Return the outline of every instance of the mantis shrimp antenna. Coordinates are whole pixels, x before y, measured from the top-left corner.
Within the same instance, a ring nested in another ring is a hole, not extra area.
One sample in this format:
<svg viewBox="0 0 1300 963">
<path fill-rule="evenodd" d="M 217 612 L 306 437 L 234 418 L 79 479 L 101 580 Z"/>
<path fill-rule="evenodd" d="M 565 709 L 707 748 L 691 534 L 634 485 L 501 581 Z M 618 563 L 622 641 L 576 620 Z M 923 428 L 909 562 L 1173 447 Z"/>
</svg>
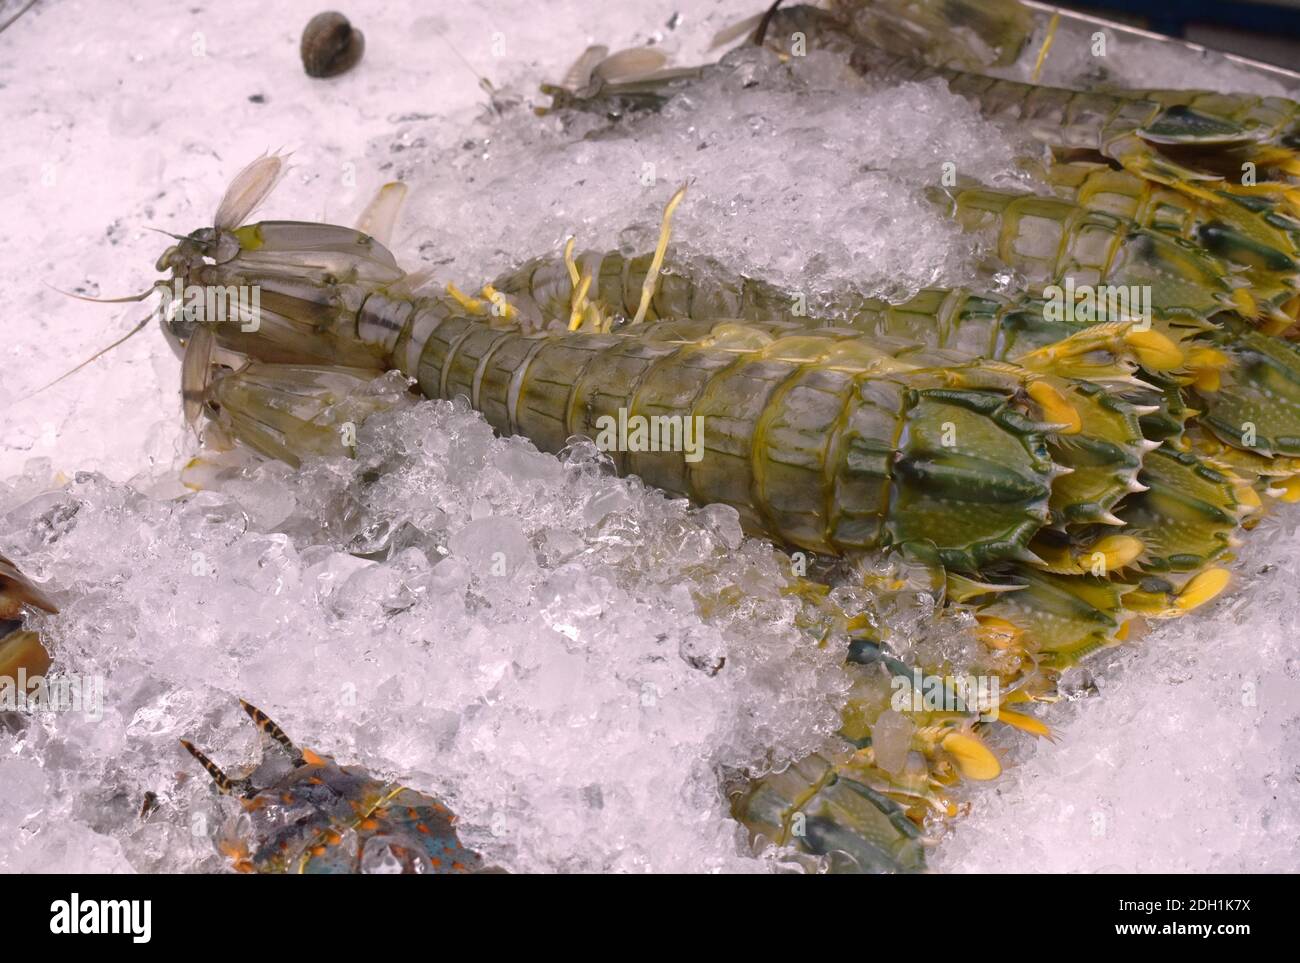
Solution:
<svg viewBox="0 0 1300 963">
<path fill-rule="evenodd" d="M 233 780 L 205 754 L 192 743 L 182 738 L 179 742 L 205 769 L 223 794 L 231 795 L 240 792 L 246 795 L 252 794 L 252 787 L 247 780 Z"/>
<path fill-rule="evenodd" d="M 262 711 L 241 698 L 240 701 L 241 708 L 247 713 L 257 726 L 259 730 L 283 748 L 290 756 L 295 767 L 305 764 L 304 752 L 298 748 L 281 728 Z"/>
<path fill-rule="evenodd" d="M 95 353 L 81 363 L 19 399 L 21 402 L 29 399 L 66 379 L 89 365 L 125 342 L 145 328 L 155 315 L 150 314 L 137 323 L 129 332 Z M 139 300 L 138 298 L 114 299 L 120 301 L 130 301 Z M 93 300 L 84 297 L 83 300 Z"/>
</svg>

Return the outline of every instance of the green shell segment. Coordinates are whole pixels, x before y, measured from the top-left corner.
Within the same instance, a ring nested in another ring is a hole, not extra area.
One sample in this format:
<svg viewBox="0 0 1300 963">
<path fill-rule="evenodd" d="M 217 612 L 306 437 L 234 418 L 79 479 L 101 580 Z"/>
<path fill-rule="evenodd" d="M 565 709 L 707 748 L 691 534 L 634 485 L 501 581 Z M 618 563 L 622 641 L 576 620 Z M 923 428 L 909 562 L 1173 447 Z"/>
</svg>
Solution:
<svg viewBox="0 0 1300 963">
<path fill-rule="evenodd" d="M 1294 342 L 1269 336 L 1241 324 L 1235 324 L 1214 338 L 1213 343 L 1229 357 L 1231 364 L 1224 370 L 1215 390 L 1197 390 L 1195 405 L 1202 410 L 1201 421 L 1226 443 L 1269 455 L 1300 456 L 1300 347 Z"/>
<path fill-rule="evenodd" d="M 1149 490 L 1135 495 L 1117 512 L 1126 524 L 1124 531 L 1140 539 L 1146 548 L 1140 563 L 1142 571 L 1149 574 L 1192 574 L 1225 555 L 1232 547 L 1232 535 L 1240 520 L 1240 507 L 1232 479 L 1210 467 L 1194 453 L 1179 451 L 1166 444 L 1152 452 L 1145 460 L 1140 478 Z"/>
<path fill-rule="evenodd" d="M 1035 532 L 1048 520 L 1052 470 L 1040 437 L 1032 433 L 1004 399 L 987 392 L 893 386 L 882 392 L 872 385 L 872 403 L 887 411 L 898 405 L 897 442 L 886 449 L 862 432 L 850 437 L 844 475 L 855 484 L 879 484 L 888 505 L 880 546 L 903 546 L 946 567 L 971 571 L 998 559 L 1019 556 Z"/>
<path fill-rule="evenodd" d="M 1002 619 L 1021 630 L 1026 644 L 1050 665 L 1061 668 L 1074 663 L 1096 649 L 1115 643 L 1116 635 L 1126 618 L 1123 603 L 1124 587 L 1106 578 L 1087 575 L 1062 575 L 1037 570 L 1028 566 L 1019 566 L 1006 580 L 1021 587 L 1014 591 L 997 593 L 981 604 L 977 599 L 973 606 L 981 616 Z"/>
<path fill-rule="evenodd" d="M 1078 287 L 1104 285 L 1121 288 L 1140 288 L 1149 293 L 1149 309 L 1164 315 L 1204 319 L 1232 306 L 1232 289 L 1223 279 L 1232 273 L 1227 264 L 1204 249 L 1174 235 L 1147 229 L 1127 220 L 1064 200 L 980 189 L 959 190 L 953 197 L 953 215 L 963 227 L 985 239 L 1000 264 L 1020 271 L 1032 286 L 1063 286 L 1068 280 Z"/>
<path fill-rule="evenodd" d="M 877 873 L 917 872 L 925 869 L 924 848 L 920 831 L 897 802 L 853 777 L 853 773 L 819 755 L 811 755 L 779 773 L 759 778 L 733 800 L 732 813 L 761 841 L 832 859 L 832 869 Z"/>
<path fill-rule="evenodd" d="M 1077 434 L 1057 434 L 1048 439 L 1053 462 L 1071 471 L 1054 482 L 1051 499 L 1054 520 L 1062 524 L 1084 524 L 1103 521 L 1123 499 L 1134 491 L 1142 461 L 1149 447 L 1143 434 L 1139 408 L 1101 385 L 1078 381 L 1068 386 L 1068 396 L 1079 413 L 1085 428 Z"/>
</svg>

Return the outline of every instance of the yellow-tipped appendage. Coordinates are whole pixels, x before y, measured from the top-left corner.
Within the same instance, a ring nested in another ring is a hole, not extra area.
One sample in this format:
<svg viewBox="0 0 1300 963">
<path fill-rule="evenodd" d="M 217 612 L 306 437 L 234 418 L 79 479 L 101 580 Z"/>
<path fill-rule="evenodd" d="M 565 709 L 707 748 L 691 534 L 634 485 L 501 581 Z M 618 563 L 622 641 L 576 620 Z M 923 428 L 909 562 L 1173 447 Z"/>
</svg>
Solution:
<svg viewBox="0 0 1300 963">
<path fill-rule="evenodd" d="M 1051 18 L 1041 47 L 1038 53 L 1030 78 L 1030 84 L 1037 84 L 1043 67 L 1056 36 L 1061 20 L 1061 14 L 1057 11 Z"/>
<path fill-rule="evenodd" d="M 996 712 L 996 717 L 995 721 L 1002 722 L 1036 737 L 1052 739 L 1052 734 L 1050 728 L 1040 720 L 1032 716 L 999 707 Z"/>
<path fill-rule="evenodd" d="M 999 617 L 980 614 L 976 616 L 977 625 L 975 635 L 987 647 L 998 650 L 1007 650 L 1018 646 L 1023 636 L 1023 630 L 1011 622 Z"/>
<path fill-rule="evenodd" d="M 506 299 L 505 295 L 498 291 L 490 284 L 485 284 L 480 292 L 493 306 L 493 313 L 507 322 L 512 322 L 518 318 L 518 310 Z"/>
<path fill-rule="evenodd" d="M 445 289 L 448 295 L 452 297 L 465 311 L 472 315 L 478 316 L 486 313 L 488 309 L 484 302 L 461 291 L 455 284 L 448 282 Z"/>
<path fill-rule="evenodd" d="M 1193 378 L 1192 384 L 1198 390 L 1205 392 L 1214 392 L 1220 389 L 1222 381 L 1221 373 L 1231 365 L 1230 357 L 1219 349 L 1206 345 L 1197 345 L 1188 352 L 1186 365 Z"/>
<path fill-rule="evenodd" d="M 585 272 L 574 287 L 572 295 L 570 317 L 568 324 L 568 331 L 578 331 L 587 313 L 588 301 L 588 294 L 592 280 L 591 273 Z"/>
<path fill-rule="evenodd" d="M 1131 329 L 1125 334 L 1124 339 L 1137 356 L 1142 366 L 1152 371 L 1168 371 L 1180 367 L 1184 362 L 1184 354 L 1176 343 L 1161 332 L 1149 328 L 1144 330 Z"/>
<path fill-rule="evenodd" d="M 1216 567 L 1205 570 L 1193 577 L 1177 596 L 1174 603 L 1177 609 L 1183 612 L 1191 611 L 1209 602 L 1219 595 L 1229 584 L 1231 577 L 1227 569 Z"/>
<path fill-rule="evenodd" d="M 1045 381 L 1033 381 L 1027 388 L 1028 396 L 1038 404 L 1047 423 L 1060 426 L 1057 431 L 1061 434 L 1076 434 L 1082 431 L 1082 420 L 1077 410 L 1059 390 Z"/>
<path fill-rule="evenodd" d="M 957 730 L 949 733 L 943 737 L 940 744 L 953 760 L 963 777 L 975 781 L 986 781 L 994 779 L 1001 773 L 1001 765 L 997 758 L 978 736 L 968 730 Z"/>
<path fill-rule="evenodd" d="M 1116 534 L 1104 537 L 1093 544 L 1084 546 L 1064 545 L 1057 547 L 1036 544 L 1032 547 L 1041 560 L 1040 568 L 1060 574 L 1090 574 L 1103 577 L 1127 567 L 1135 562 L 1145 550 L 1144 542 L 1132 535 Z"/>
<path fill-rule="evenodd" d="M 672 197 L 667 204 L 663 215 L 659 237 L 650 267 L 643 283 L 640 301 L 632 323 L 639 324 L 644 320 L 653 296 L 671 234 L 671 219 L 676 207 L 682 202 L 687 190 L 687 185 L 683 185 Z"/>
</svg>

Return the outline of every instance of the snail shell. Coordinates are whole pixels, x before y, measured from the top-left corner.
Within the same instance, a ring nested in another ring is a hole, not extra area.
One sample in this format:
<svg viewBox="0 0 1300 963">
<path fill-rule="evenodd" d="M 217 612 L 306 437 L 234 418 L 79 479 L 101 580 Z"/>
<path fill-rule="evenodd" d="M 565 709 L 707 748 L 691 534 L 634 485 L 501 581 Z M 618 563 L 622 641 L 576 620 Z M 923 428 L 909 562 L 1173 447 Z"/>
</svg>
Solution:
<svg viewBox="0 0 1300 963">
<path fill-rule="evenodd" d="M 301 41 L 301 55 L 305 71 L 311 77 L 322 78 L 336 76 L 349 70 L 359 62 L 364 50 L 364 37 L 361 31 L 353 28 L 346 17 L 336 11 L 327 11 L 314 16 L 305 27 Z"/>
</svg>

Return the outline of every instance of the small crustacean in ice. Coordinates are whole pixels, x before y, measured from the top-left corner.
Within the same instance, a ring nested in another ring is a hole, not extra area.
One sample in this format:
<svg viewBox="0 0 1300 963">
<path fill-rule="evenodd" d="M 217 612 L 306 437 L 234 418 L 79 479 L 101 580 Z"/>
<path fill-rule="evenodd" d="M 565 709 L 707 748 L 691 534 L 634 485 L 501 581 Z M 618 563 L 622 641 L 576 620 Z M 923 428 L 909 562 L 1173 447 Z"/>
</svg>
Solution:
<svg viewBox="0 0 1300 963">
<path fill-rule="evenodd" d="M 217 843 L 239 872 L 276 873 L 465 873 L 483 871 L 482 857 L 462 844 L 455 829 L 455 816 L 440 801 L 395 783 L 379 780 L 356 768 L 339 766 L 333 759 L 299 747 L 263 712 L 241 700 L 241 705 L 263 734 L 263 746 L 278 751 L 265 754 L 260 766 L 232 778 L 188 740 L 181 744 L 203 765 L 222 794 L 239 798 L 239 809 L 231 823 L 219 828 Z"/>
</svg>

